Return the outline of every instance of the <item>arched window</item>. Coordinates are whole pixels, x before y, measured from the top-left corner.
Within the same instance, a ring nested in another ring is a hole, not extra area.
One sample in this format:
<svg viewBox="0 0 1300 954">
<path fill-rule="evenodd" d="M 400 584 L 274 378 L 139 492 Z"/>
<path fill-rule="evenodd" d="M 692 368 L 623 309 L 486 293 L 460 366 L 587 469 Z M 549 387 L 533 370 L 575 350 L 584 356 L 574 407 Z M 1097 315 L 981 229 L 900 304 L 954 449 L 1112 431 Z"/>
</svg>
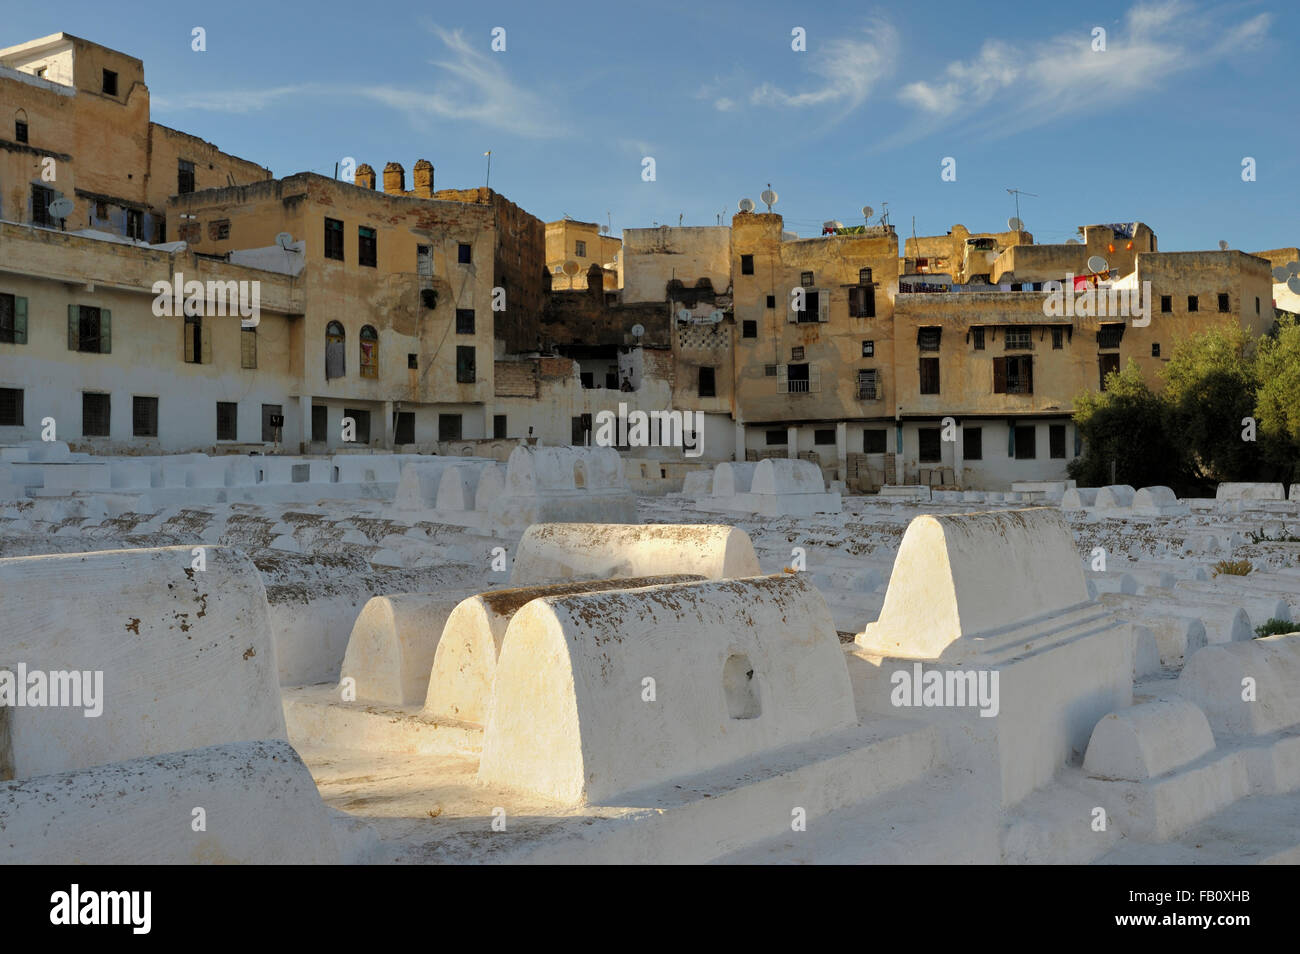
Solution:
<svg viewBox="0 0 1300 954">
<path fill-rule="evenodd" d="M 345 376 L 345 332 L 343 327 L 338 321 L 331 321 L 326 327 L 326 341 L 325 374 L 327 379 Z"/>
<path fill-rule="evenodd" d="M 360 373 L 362 377 L 373 378 L 378 378 L 378 335 L 373 326 L 365 325 L 360 332 Z"/>
<path fill-rule="evenodd" d="M 16 142 L 25 144 L 29 142 L 28 116 L 24 109 L 19 108 L 15 115 L 15 138 Z"/>
</svg>

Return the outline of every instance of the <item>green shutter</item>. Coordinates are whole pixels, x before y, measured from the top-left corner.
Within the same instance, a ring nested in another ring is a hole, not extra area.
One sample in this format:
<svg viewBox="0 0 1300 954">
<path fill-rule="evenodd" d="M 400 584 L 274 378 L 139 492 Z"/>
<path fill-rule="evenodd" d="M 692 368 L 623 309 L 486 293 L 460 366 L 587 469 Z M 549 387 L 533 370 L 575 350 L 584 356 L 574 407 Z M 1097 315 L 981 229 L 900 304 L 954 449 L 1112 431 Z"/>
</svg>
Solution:
<svg viewBox="0 0 1300 954">
<path fill-rule="evenodd" d="M 1008 458 L 1014 459 L 1016 454 L 1015 427 L 1015 420 L 1008 420 Z"/>
<path fill-rule="evenodd" d="M 14 330 L 13 343 L 18 344 L 27 344 L 27 322 L 28 300 L 24 297 L 15 297 L 14 316 Z"/>
<path fill-rule="evenodd" d="M 79 305 L 68 305 L 68 324 L 67 329 L 68 349 L 72 351 L 77 351 L 79 343 Z"/>
<path fill-rule="evenodd" d="M 108 309 L 101 309 L 100 332 L 100 353 L 111 353 L 111 311 Z"/>
</svg>

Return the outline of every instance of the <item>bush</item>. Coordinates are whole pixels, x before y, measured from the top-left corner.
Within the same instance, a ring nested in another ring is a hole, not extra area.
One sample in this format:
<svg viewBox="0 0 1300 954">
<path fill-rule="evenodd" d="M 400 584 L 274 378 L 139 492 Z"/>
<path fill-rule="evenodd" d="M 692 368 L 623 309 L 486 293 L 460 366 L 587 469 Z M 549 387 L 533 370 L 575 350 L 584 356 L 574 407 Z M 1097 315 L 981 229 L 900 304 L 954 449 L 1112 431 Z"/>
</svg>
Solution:
<svg viewBox="0 0 1300 954">
<path fill-rule="evenodd" d="M 1287 634 L 1300 631 L 1300 623 L 1291 622 L 1272 618 L 1256 628 L 1256 638 L 1260 638 L 1280 634 Z"/>
<path fill-rule="evenodd" d="M 1246 576 L 1253 570 L 1253 566 L 1248 560 L 1230 561 L 1224 560 L 1217 563 L 1214 567 L 1214 576 L 1223 575 Z"/>
</svg>

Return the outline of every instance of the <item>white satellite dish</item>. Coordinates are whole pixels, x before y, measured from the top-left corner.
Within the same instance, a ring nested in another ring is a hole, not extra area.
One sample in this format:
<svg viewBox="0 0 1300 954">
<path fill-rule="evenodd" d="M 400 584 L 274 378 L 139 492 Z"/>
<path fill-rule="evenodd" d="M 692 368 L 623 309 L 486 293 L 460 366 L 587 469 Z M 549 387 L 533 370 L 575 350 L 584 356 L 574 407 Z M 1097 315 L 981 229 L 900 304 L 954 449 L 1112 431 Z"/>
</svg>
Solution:
<svg viewBox="0 0 1300 954">
<path fill-rule="evenodd" d="M 1066 245 L 1078 245 L 1082 243 L 1077 239 L 1071 238 L 1066 240 Z"/>
<path fill-rule="evenodd" d="M 870 205 L 866 205 L 862 207 L 861 212 L 865 219 L 869 220 L 874 213 L 874 209 Z"/>
<path fill-rule="evenodd" d="M 1013 216 L 1008 219 L 1007 222 L 1008 228 L 1012 231 L 1019 231 L 1023 229 L 1024 225 L 1020 218 Z"/>
<path fill-rule="evenodd" d="M 1272 275 L 1276 283 L 1285 283 L 1291 274 L 1286 268 L 1280 266 L 1272 268 Z"/>
<path fill-rule="evenodd" d="M 1063 289 L 1063 282 L 1056 280 L 1050 280 L 1043 283 L 1042 290 L 1049 293 L 1061 292 Z"/>
<path fill-rule="evenodd" d="M 1225 251 L 1229 249 L 1229 243 L 1225 240 L 1221 240 L 1217 243 L 1220 250 L 1225 250 Z"/>
<path fill-rule="evenodd" d="M 611 228 L 607 225 L 602 225 L 600 228 L 601 233 L 607 235 Z"/>
<path fill-rule="evenodd" d="M 771 189 L 770 186 L 760 194 L 760 198 L 767 206 L 769 213 L 773 207 L 777 202 L 779 197 L 777 193 Z"/>
<path fill-rule="evenodd" d="M 631 335 L 638 338 L 644 335 L 645 330 L 642 324 L 635 324 L 631 329 Z"/>
<path fill-rule="evenodd" d="M 573 260 L 568 260 L 562 264 L 562 272 L 568 276 L 572 276 L 577 274 L 580 268 L 577 262 Z"/>
<path fill-rule="evenodd" d="M 276 235 L 275 240 L 278 245 L 283 249 L 288 250 L 293 241 L 292 235 L 287 232 L 281 232 Z"/>
<path fill-rule="evenodd" d="M 714 310 L 709 314 L 708 319 L 710 323 L 716 324 L 721 322 L 724 317 L 724 313 L 720 310 Z"/>
<path fill-rule="evenodd" d="M 1300 276 L 1293 276 L 1286 281 L 1287 288 L 1294 294 L 1300 295 Z"/>
<path fill-rule="evenodd" d="M 749 213 L 753 211 L 755 207 L 755 204 L 752 199 L 746 198 L 742 198 L 738 204 L 739 211 L 743 213 Z"/>
<path fill-rule="evenodd" d="M 75 206 L 74 201 L 65 197 L 60 197 L 50 202 L 48 206 L 48 212 L 53 218 L 60 219 L 66 219 L 74 210 Z"/>
<path fill-rule="evenodd" d="M 676 313 L 677 320 L 684 322 L 689 322 L 692 318 L 691 312 L 687 309 L 683 308 Z"/>
<path fill-rule="evenodd" d="M 1102 256 L 1094 255 L 1087 260 L 1087 266 L 1094 274 L 1103 272 L 1108 270 L 1109 266 L 1106 260 Z"/>
</svg>

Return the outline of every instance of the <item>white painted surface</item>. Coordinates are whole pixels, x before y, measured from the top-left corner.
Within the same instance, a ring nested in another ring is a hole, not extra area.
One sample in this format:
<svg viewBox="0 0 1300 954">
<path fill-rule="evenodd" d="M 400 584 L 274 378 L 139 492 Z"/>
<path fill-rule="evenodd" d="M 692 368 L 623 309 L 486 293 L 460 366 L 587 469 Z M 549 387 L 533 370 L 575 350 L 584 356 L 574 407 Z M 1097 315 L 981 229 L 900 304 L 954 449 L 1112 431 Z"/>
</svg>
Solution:
<svg viewBox="0 0 1300 954">
<path fill-rule="evenodd" d="M 717 579 L 753 576 L 761 572 L 748 534 L 737 528 L 717 525 L 635 524 L 594 524 L 534 524 L 523 534 L 516 552 L 510 581 L 514 586 L 588 579 L 622 578 L 683 573 Z"/>
<path fill-rule="evenodd" d="M 412 705 L 423 700 L 428 692 L 430 671 L 444 626 L 452 612 L 461 601 L 459 597 L 434 594 L 405 593 L 374 597 L 366 603 L 353 626 L 341 668 L 340 679 L 354 678 L 357 700 Z"/>
<path fill-rule="evenodd" d="M 1107 714 L 1097 725 L 1089 742 L 1084 762 L 1084 772 L 1099 778 L 1141 781 L 1159 776 L 1199 759 L 1215 748 L 1215 741 L 1206 715 L 1193 704 L 1181 698 L 1156 700 Z"/>
</svg>

